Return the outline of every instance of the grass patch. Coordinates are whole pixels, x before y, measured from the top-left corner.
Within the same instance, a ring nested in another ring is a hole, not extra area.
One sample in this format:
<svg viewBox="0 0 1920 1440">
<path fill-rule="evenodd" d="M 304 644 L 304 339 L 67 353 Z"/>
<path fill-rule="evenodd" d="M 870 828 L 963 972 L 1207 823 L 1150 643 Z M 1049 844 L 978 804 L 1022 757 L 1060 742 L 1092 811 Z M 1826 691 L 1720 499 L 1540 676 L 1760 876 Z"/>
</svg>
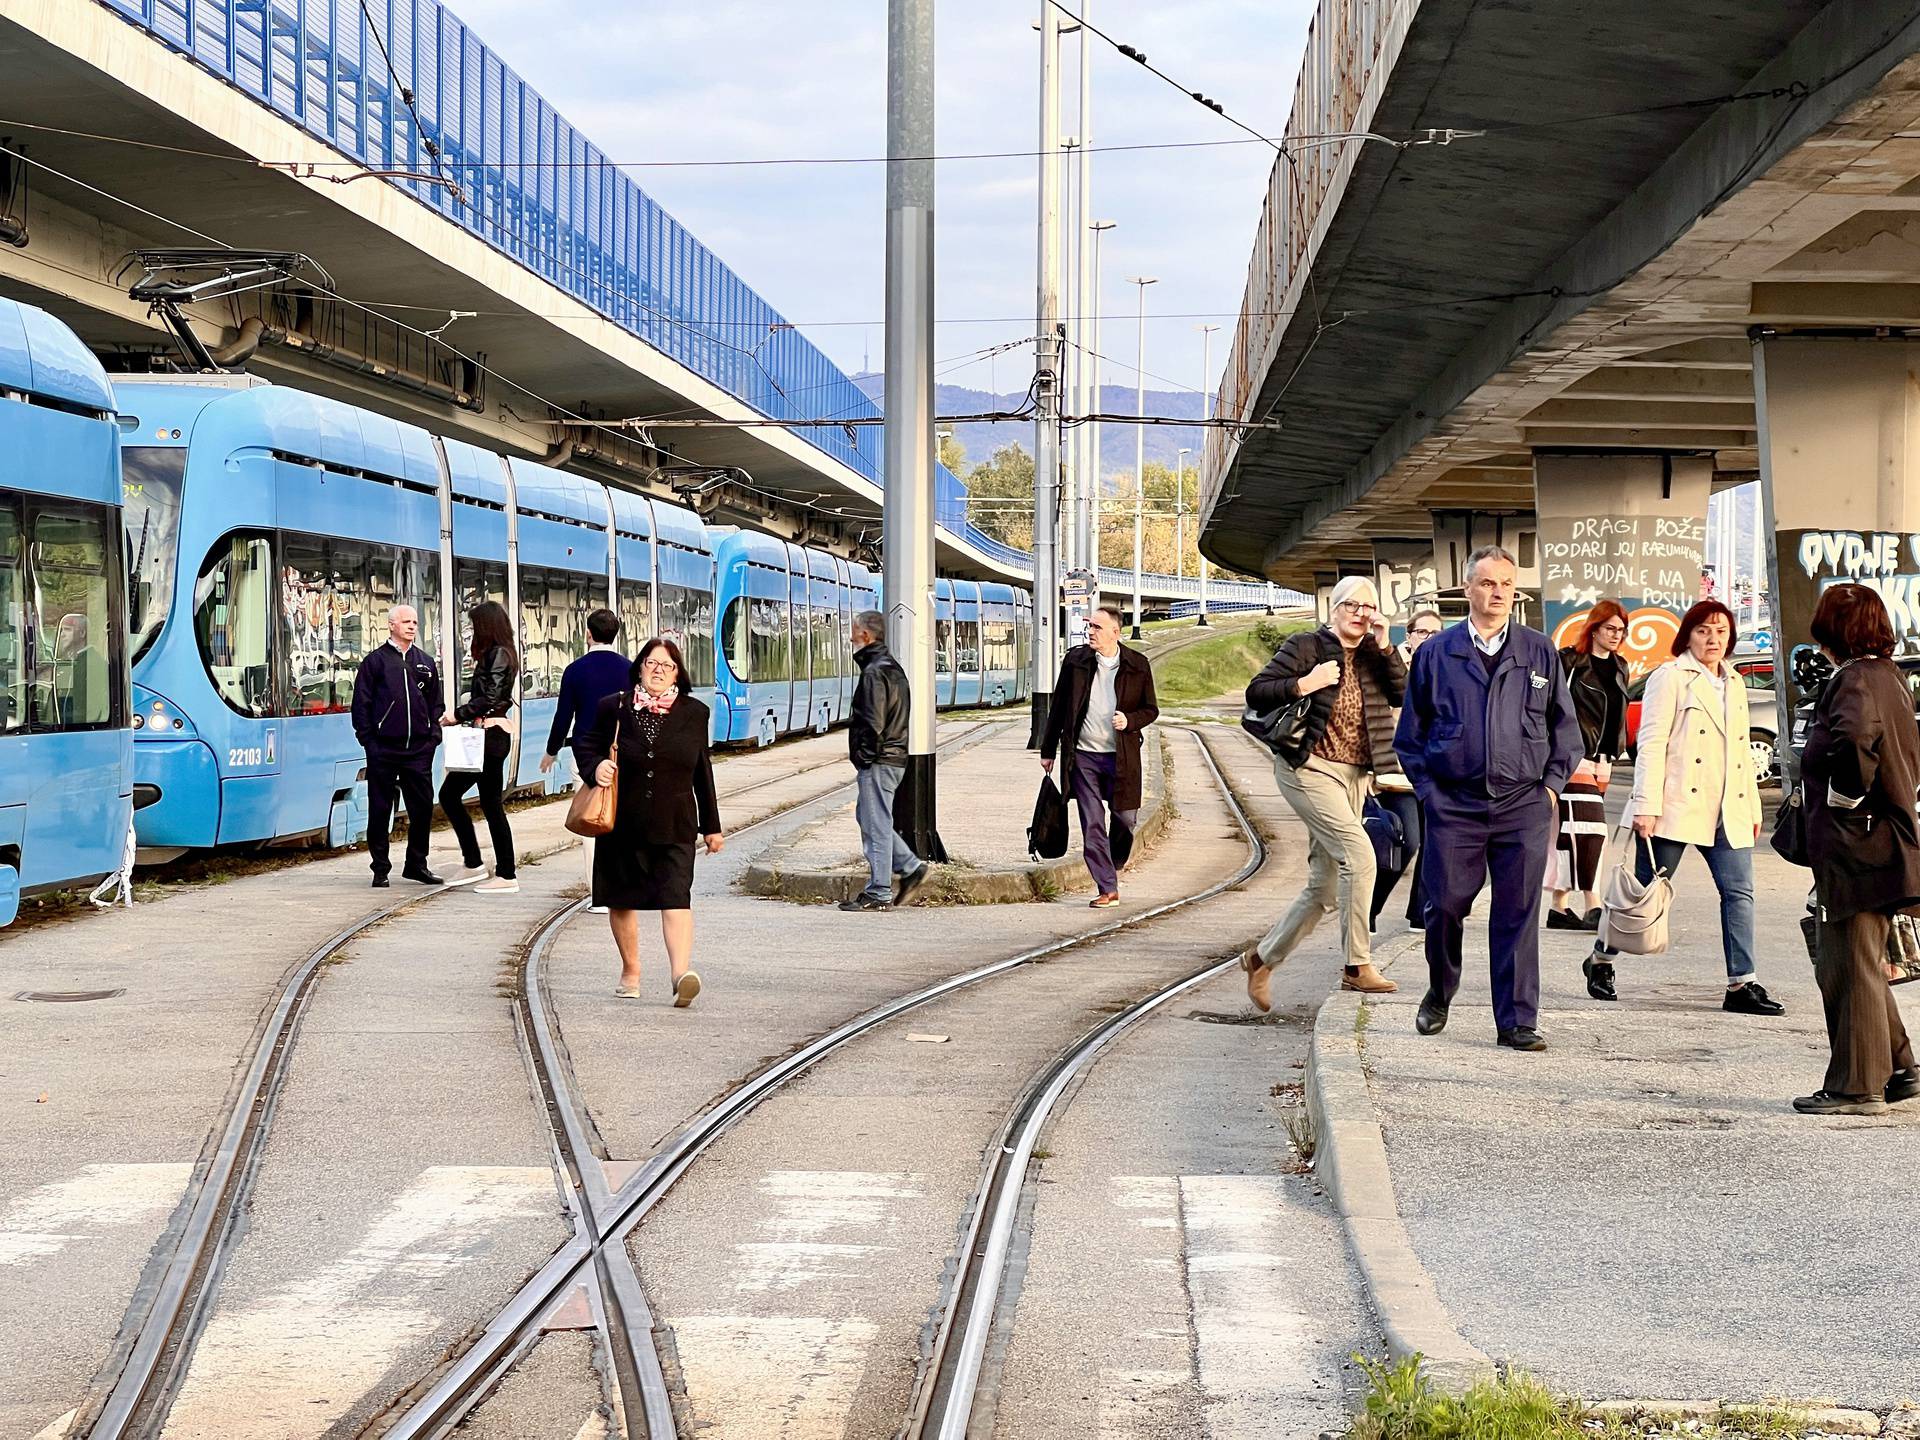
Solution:
<svg viewBox="0 0 1920 1440">
<path fill-rule="evenodd" d="M 1303 1166 L 1309 1166 L 1314 1159 L 1317 1149 L 1317 1131 L 1309 1111 L 1302 1105 L 1287 1112 L 1284 1117 L 1284 1125 L 1291 1148 Z"/>
<path fill-rule="evenodd" d="M 1700 1440 L 1796 1440 L 1810 1431 L 1809 1419 L 1789 1410 L 1765 1406 L 1727 1406 L 1709 1419 L 1665 1420 L 1639 1415 L 1591 1414 L 1581 1400 L 1556 1395 L 1535 1377 L 1520 1373 L 1477 1384 L 1460 1396 L 1437 1391 L 1419 1371 L 1417 1361 L 1381 1362 L 1355 1356 L 1369 1384 L 1363 1410 L 1351 1423 L 1345 1440 L 1655 1440 L 1659 1437 L 1696 1437 Z"/>
<path fill-rule="evenodd" d="M 1217 636 L 1194 643 L 1172 655 L 1155 667 L 1156 696 L 1162 705 L 1204 702 L 1224 694 L 1241 691 L 1270 659 L 1279 639 L 1304 626 L 1267 622 L 1226 631 Z"/>
</svg>

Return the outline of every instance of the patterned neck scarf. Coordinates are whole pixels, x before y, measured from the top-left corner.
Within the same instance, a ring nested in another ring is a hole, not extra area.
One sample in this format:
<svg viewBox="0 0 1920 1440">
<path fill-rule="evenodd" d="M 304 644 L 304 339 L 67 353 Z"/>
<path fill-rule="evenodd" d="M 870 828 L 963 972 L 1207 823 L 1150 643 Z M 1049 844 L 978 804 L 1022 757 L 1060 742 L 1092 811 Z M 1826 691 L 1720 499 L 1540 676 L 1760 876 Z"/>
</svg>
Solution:
<svg viewBox="0 0 1920 1440">
<path fill-rule="evenodd" d="M 636 714 L 647 714 L 664 715 L 669 712 L 678 696 L 678 689 L 671 689 L 658 697 L 651 696 L 642 686 L 636 685 L 633 690 L 632 701 Z"/>
</svg>

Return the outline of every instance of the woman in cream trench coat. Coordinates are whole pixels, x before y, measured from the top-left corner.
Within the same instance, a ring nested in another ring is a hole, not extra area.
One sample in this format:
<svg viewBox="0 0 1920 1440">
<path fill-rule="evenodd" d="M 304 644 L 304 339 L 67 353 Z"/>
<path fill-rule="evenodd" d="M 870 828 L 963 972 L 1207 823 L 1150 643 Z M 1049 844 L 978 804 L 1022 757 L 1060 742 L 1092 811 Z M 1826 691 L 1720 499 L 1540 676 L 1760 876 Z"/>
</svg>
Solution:
<svg viewBox="0 0 1920 1440">
<path fill-rule="evenodd" d="M 1657 668 L 1649 678 L 1642 706 L 1634 784 L 1628 811 L 1635 837 L 1636 869 L 1643 883 L 1658 869 L 1673 876 L 1688 845 L 1702 852 L 1719 893 L 1727 985 L 1723 1008 L 1730 1012 L 1771 1016 L 1785 1013 L 1757 982 L 1754 949 L 1754 892 L 1752 854 L 1762 815 L 1749 735 L 1747 696 L 1743 682 L 1724 662 L 1736 635 L 1732 613 L 1717 601 L 1702 601 L 1687 610 L 1673 644 L 1675 659 Z M 1614 952 L 1598 944 L 1583 969 L 1610 993 Z"/>
</svg>

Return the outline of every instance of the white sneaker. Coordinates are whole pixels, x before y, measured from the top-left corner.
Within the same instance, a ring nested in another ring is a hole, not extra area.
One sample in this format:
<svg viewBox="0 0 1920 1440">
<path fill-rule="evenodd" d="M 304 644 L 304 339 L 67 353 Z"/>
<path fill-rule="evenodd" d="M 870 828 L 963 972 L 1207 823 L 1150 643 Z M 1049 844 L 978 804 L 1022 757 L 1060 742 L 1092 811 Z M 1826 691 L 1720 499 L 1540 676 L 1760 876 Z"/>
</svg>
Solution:
<svg viewBox="0 0 1920 1440">
<path fill-rule="evenodd" d="M 449 888 L 475 883 L 487 879 L 489 871 L 483 867 L 463 867 L 446 876 L 444 884 Z"/>
<path fill-rule="evenodd" d="M 610 912 L 607 906 L 591 905 L 587 909 L 587 914 L 600 915 L 604 915 Z"/>
<path fill-rule="evenodd" d="M 517 894 L 520 888 L 516 879 L 495 877 L 475 884 L 476 893 L 491 894 Z"/>
</svg>

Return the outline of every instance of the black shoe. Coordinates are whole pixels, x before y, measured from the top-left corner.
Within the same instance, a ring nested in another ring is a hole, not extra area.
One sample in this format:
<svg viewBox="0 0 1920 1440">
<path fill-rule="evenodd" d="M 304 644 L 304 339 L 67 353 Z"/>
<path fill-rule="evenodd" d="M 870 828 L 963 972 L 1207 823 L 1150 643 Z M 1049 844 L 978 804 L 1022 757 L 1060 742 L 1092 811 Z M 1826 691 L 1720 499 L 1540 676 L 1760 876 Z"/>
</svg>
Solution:
<svg viewBox="0 0 1920 1440">
<path fill-rule="evenodd" d="M 1435 1035 L 1445 1029 L 1449 1016 L 1449 1006 L 1436 992 L 1429 990 L 1423 998 L 1416 1016 L 1415 1026 L 1418 1033 L 1425 1036 Z"/>
<path fill-rule="evenodd" d="M 863 892 L 852 899 L 839 902 L 839 909 L 847 912 L 887 910 L 893 908 L 892 902 L 876 899 Z"/>
<path fill-rule="evenodd" d="M 1886 1101 L 1880 1097 L 1863 1095 L 1857 1096 L 1842 1095 L 1823 1090 L 1793 1100 L 1793 1107 L 1798 1113 L 1820 1115 L 1878 1115 L 1886 1113 L 1888 1106 Z"/>
<path fill-rule="evenodd" d="M 1770 998 L 1758 982 L 1749 982 L 1741 986 L 1726 991 L 1722 1009 L 1728 1012 L 1767 1016 L 1780 1016 L 1785 1013 L 1784 1006 Z"/>
<path fill-rule="evenodd" d="M 1911 1068 L 1895 1072 L 1885 1088 L 1884 1097 L 1888 1105 L 1900 1103 L 1920 1097 L 1920 1070 Z"/>
<path fill-rule="evenodd" d="M 1521 1051 L 1534 1052 L 1544 1051 L 1547 1047 L 1546 1040 L 1532 1027 L 1517 1027 L 1510 1030 L 1498 1031 L 1498 1045 Z"/>
<path fill-rule="evenodd" d="M 1589 932 L 1598 932 L 1603 911 L 1598 906 L 1587 912 L 1580 922 L 1580 928 Z"/>
<path fill-rule="evenodd" d="M 924 886 L 930 875 L 930 865 L 923 863 L 919 868 L 901 877 L 897 883 L 892 902 L 894 906 L 903 906 Z"/>
<path fill-rule="evenodd" d="M 372 879 L 371 884 L 371 888 L 390 888 L 390 882 L 389 877 L 385 874 L 375 874 Z"/>
<path fill-rule="evenodd" d="M 1614 985 L 1614 965 L 1591 954 L 1582 961 L 1582 970 L 1589 996 L 1598 1000 L 1613 1002 L 1619 1000 Z"/>
<path fill-rule="evenodd" d="M 1545 924 L 1547 929 L 1582 930 L 1586 927 L 1581 917 L 1568 910 L 1552 907 L 1548 912 Z"/>
<path fill-rule="evenodd" d="M 425 885 L 440 885 L 444 883 L 440 876 L 424 868 L 417 869 L 409 868 L 402 870 L 403 878 Z"/>
</svg>

